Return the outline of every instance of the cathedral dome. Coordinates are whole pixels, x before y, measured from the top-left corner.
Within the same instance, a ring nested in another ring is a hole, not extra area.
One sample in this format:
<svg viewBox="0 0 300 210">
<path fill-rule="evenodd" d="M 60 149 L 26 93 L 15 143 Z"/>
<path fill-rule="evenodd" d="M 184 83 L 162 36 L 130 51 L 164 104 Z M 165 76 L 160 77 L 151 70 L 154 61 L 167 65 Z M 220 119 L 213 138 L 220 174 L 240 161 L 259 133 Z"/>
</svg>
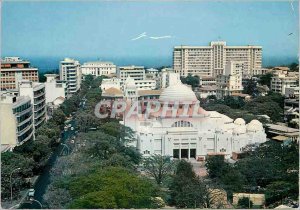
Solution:
<svg viewBox="0 0 300 210">
<path fill-rule="evenodd" d="M 179 83 L 170 86 L 165 89 L 164 89 L 159 98 L 159 101 L 164 102 L 172 102 L 176 101 L 185 102 L 194 102 L 198 101 L 198 100 L 195 94 L 192 90 L 192 89 L 185 85 L 180 82 L 177 82 Z"/>
<path fill-rule="evenodd" d="M 244 119 L 240 118 L 237 118 L 234 122 L 234 124 L 239 125 L 245 125 L 246 124 Z"/>
<path fill-rule="evenodd" d="M 234 128 L 233 131 L 234 134 L 241 134 L 246 133 L 246 127 L 244 126 L 238 126 Z"/>
</svg>

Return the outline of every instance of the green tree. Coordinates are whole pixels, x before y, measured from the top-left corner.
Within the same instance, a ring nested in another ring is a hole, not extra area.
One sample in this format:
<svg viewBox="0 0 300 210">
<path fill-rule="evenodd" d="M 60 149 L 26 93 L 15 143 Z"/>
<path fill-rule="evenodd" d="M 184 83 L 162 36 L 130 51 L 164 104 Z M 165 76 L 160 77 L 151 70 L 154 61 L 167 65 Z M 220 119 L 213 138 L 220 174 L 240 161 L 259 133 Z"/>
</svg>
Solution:
<svg viewBox="0 0 300 210">
<path fill-rule="evenodd" d="M 155 179 L 157 184 L 160 185 L 164 180 L 164 179 L 172 173 L 174 165 L 169 156 L 163 156 L 155 154 L 156 155 L 151 155 L 151 156 L 144 159 L 143 165 L 145 170 L 147 174 L 151 176 Z"/>
<path fill-rule="evenodd" d="M 244 198 L 240 198 L 238 201 L 238 207 L 242 209 L 244 208 L 247 209 L 252 208 L 253 204 L 253 202 L 247 197 L 242 197 Z"/>
<path fill-rule="evenodd" d="M 212 156 L 208 157 L 206 162 L 205 165 L 206 167 L 210 178 L 214 179 L 215 178 L 221 178 L 223 174 L 227 173 L 228 170 L 229 172 L 229 168 L 228 164 L 224 162 L 224 156 L 218 155 L 216 156 Z"/>
<path fill-rule="evenodd" d="M 155 195 L 155 187 L 147 180 L 139 177 L 131 171 L 123 168 L 108 167 L 104 170 L 98 171 L 87 176 L 78 177 L 71 181 L 69 187 L 71 195 L 75 200 L 70 204 L 70 208 L 140 208 L 149 208 L 153 207 L 153 203 L 152 199 Z"/>
<path fill-rule="evenodd" d="M 192 88 L 199 87 L 200 81 L 199 77 L 196 75 L 197 76 L 193 76 L 190 74 L 186 77 L 182 77 L 180 78 L 182 83 L 187 84 L 192 86 Z"/>
<path fill-rule="evenodd" d="M 261 75 L 259 78 L 259 83 L 262 85 L 267 85 L 270 89 L 271 82 L 271 78 L 272 80 L 273 74 L 271 73 L 266 73 L 268 74 Z"/>
</svg>

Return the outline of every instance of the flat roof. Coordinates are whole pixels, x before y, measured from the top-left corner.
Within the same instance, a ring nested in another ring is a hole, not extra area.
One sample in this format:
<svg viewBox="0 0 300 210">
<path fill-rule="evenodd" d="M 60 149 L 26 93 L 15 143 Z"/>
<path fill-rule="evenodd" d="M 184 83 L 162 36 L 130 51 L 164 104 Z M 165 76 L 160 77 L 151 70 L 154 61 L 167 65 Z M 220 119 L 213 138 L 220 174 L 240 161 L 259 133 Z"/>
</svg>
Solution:
<svg viewBox="0 0 300 210">
<path fill-rule="evenodd" d="M 280 131 L 286 133 L 295 133 L 295 132 L 299 133 L 299 130 L 294 128 L 289 127 L 281 125 L 273 124 L 266 124 L 267 127 L 269 127 L 269 129 Z"/>
</svg>

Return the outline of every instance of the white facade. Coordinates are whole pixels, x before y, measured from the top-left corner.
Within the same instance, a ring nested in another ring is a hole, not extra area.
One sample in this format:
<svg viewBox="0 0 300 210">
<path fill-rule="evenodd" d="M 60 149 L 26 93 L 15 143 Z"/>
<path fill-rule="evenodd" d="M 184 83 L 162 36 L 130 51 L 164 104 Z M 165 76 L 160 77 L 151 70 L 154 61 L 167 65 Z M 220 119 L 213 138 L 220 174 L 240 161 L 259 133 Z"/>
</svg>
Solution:
<svg viewBox="0 0 300 210">
<path fill-rule="evenodd" d="M 295 87 L 299 87 L 299 76 L 297 75 L 290 75 L 280 74 L 280 73 L 272 77 L 271 84 L 271 90 L 275 92 L 281 93 L 283 95 L 285 94 L 285 90 L 286 88 Z"/>
<path fill-rule="evenodd" d="M 77 92 L 80 88 L 82 77 L 81 68 L 80 70 L 80 65 L 79 61 L 73 60 L 75 59 L 65 58 L 64 60 L 60 62 L 59 70 L 60 72 L 60 80 L 63 80 L 67 82 L 68 86 L 67 85 L 68 95 L 70 95 L 70 96 Z"/>
<path fill-rule="evenodd" d="M 103 91 L 108 89 L 111 88 L 121 89 L 121 79 L 117 78 L 113 77 L 115 78 L 105 79 L 103 79 L 101 85 L 102 92 Z"/>
<path fill-rule="evenodd" d="M 170 71 L 164 71 L 163 73 L 162 71 L 161 78 L 161 83 L 160 87 L 163 88 L 165 88 L 169 86 L 169 85 L 173 85 L 177 84 L 180 80 L 180 75 L 177 73 Z"/>
<path fill-rule="evenodd" d="M 144 80 L 145 78 L 145 71 L 144 66 L 121 66 L 123 67 L 119 67 L 117 74 L 119 76 L 117 77 L 121 79 L 121 86 L 126 81 L 127 77 L 130 77 L 137 81 L 138 80 Z"/>
<path fill-rule="evenodd" d="M 45 85 L 42 83 L 37 83 L 29 81 L 24 81 L 19 82 L 19 95 L 22 96 L 26 96 L 30 97 L 33 108 L 34 125 L 36 129 L 42 125 L 46 118 L 46 110 Z"/>
<path fill-rule="evenodd" d="M 234 120 L 224 115 L 214 111 L 206 111 L 199 107 L 199 102 L 191 89 L 180 83 L 178 83 L 163 90 L 159 98 L 159 102 L 163 104 L 168 101 L 170 109 L 176 101 L 183 105 L 189 103 L 187 114 L 183 115 L 185 112 L 182 107 L 177 110 L 176 117 L 172 116 L 171 111 L 164 115 L 162 109 L 155 113 L 151 114 L 149 118 L 146 118 L 140 114 L 132 116 L 121 122 L 133 129 L 136 133 L 137 141 L 130 144 L 136 146 L 143 156 L 148 156 L 155 154 L 170 156 L 174 158 L 193 158 L 197 159 L 204 158 L 208 155 L 213 154 L 224 154 L 226 158 L 230 158 L 233 152 L 241 152 L 245 146 L 249 144 L 262 143 L 266 141 L 266 136 L 262 124 L 255 119 L 248 124 L 241 118 Z M 198 117 L 192 117 L 193 109 L 197 110 Z"/>
<path fill-rule="evenodd" d="M 26 96 L 17 97 L 13 94 L 1 92 L 0 95 L 0 137 L 1 145 L 8 145 L 12 147 L 19 145 L 29 140 L 33 140 L 34 138 L 33 110 L 33 106 L 32 106 L 30 97 Z"/>
<path fill-rule="evenodd" d="M 46 104 L 51 103 L 59 97 L 61 97 L 66 98 L 67 94 L 67 84 L 66 82 L 57 80 L 57 76 L 59 75 L 53 74 L 45 74 L 45 76 L 47 79 L 45 83 L 44 82 L 45 88 L 45 90 Z"/>
<path fill-rule="evenodd" d="M 174 70 L 182 76 L 186 76 L 189 74 L 196 75 L 204 77 L 214 77 L 220 74 L 224 74 L 225 65 L 230 61 L 239 61 L 243 62 L 245 68 L 244 73 L 251 76 L 257 74 L 257 70 L 260 70 L 262 65 L 262 46 L 226 46 L 226 42 L 220 41 L 216 42 L 211 42 L 209 46 L 175 46 L 173 53 L 173 66 Z"/>
<path fill-rule="evenodd" d="M 235 61 L 232 61 L 228 62 L 225 68 L 224 75 L 218 75 L 216 79 L 217 89 L 217 95 L 216 93 L 217 98 L 222 98 L 225 96 L 230 96 L 234 93 L 241 93 L 243 89 L 242 82 L 242 74 L 244 70 L 244 64 L 240 62 Z"/>
<path fill-rule="evenodd" d="M 286 87 L 285 90 L 285 97 L 288 98 L 299 98 L 299 90 L 300 90 L 299 86 L 297 87 Z"/>
<path fill-rule="evenodd" d="M 90 75 L 99 76 L 108 76 L 116 73 L 116 65 L 115 65 L 111 62 L 93 61 L 95 62 L 88 62 L 84 63 L 81 67 L 82 74 L 85 75 L 92 74 Z"/>
</svg>

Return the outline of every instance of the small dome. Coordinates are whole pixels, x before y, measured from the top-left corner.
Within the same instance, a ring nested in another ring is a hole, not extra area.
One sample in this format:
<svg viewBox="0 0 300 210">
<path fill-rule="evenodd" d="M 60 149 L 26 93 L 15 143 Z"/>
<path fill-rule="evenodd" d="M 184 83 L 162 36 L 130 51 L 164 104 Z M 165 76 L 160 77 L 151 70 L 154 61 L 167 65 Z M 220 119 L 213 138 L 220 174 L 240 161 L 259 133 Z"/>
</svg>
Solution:
<svg viewBox="0 0 300 210">
<path fill-rule="evenodd" d="M 172 102 L 176 101 L 185 102 L 194 102 L 198 101 L 198 100 L 195 94 L 192 90 L 192 89 L 185 85 L 180 82 L 177 82 L 179 83 L 170 86 L 165 89 L 164 89 L 159 98 L 159 101 L 164 102 Z"/>
<path fill-rule="evenodd" d="M 234 122 L 234 124 L 239 125 L 245 125 L 246 124 L 244 119 L 240 118 L 237 118 Z"/>
<path fill-rule="evenodd" d="M 247 125 L 247 131 L 253 131 L 251 132 L 255 131 L 259 131 L 264 129 L 263 128 L 262 123 L 261 123 L 257 120 L 253 120 L 248 124 Z"/>
</svg>

